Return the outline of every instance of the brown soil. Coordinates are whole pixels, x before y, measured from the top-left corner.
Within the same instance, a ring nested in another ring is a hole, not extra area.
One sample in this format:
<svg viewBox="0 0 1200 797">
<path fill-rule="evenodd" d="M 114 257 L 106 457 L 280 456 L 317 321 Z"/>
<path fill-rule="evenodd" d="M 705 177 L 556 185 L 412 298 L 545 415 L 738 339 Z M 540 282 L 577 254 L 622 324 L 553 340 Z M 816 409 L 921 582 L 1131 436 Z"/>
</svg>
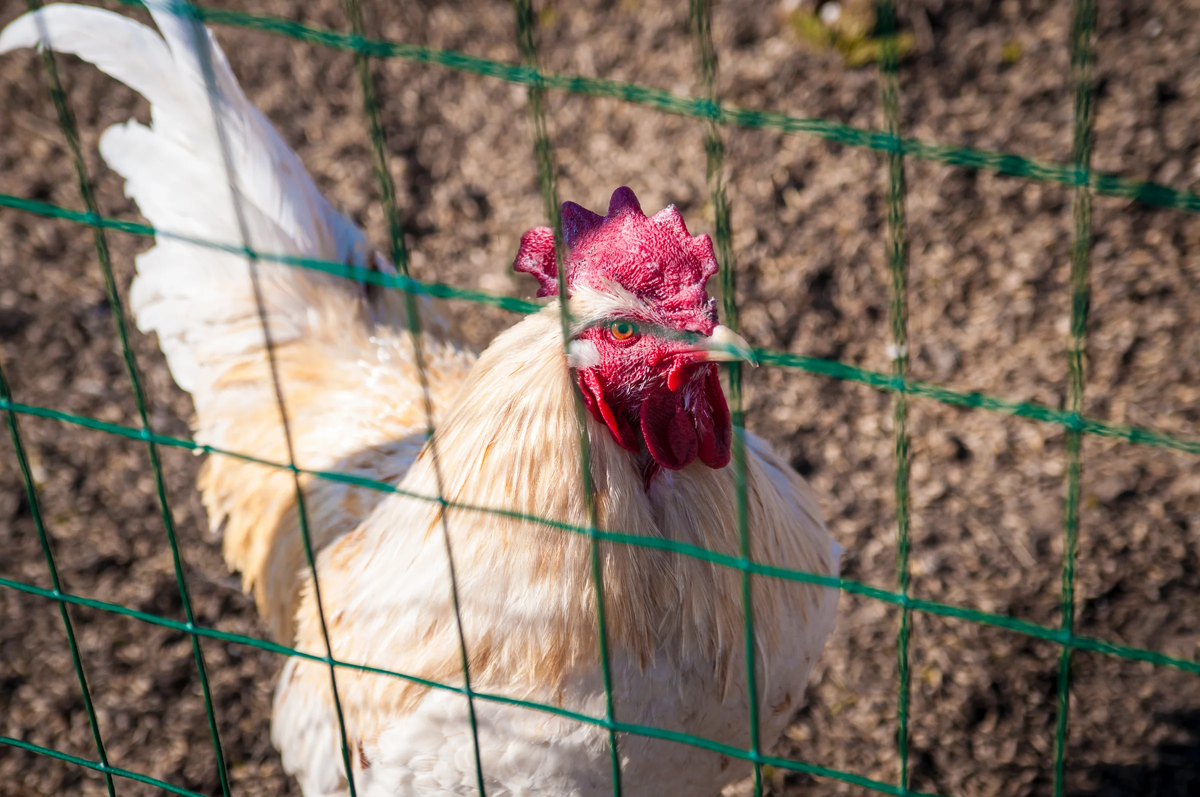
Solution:
<svg viewBox="0 0 1200 797">
<path fill-rule="evenodd" d="M 1072 204 L 1069 189 L 924 163 L 908 164 L 912 376 L 952 387 L 1064 407 Z M 883 157 L 798 135 L 729 129 L 725 135 L 743 330 L 754 344 L 888 370 Z M 912 594 L 1057 626 L 1063 540 L 1064 432 L 1056 427 L 914 399 L 912 406 Z M 535 286 L 507 271 L 520 233 L 543 220 L 522 88 L 437 67 L 391 61 L 375 64 L 394 175 L 418 277 L 527 297 Z M 901 4 L 917 47 L 901 69 L 903 130 L 923 139 L 1067 161 L 1073 133 L 1067 50 L 1070 4 L 1045 0 L 915 0 Z M 1086 397 L 1089 416 L 1200 438 L 1200 216 L 1101 198 L 1095 201 Z M 1200 660 L 1200 470 L 1195 457 L 1093 438 L 1085 440 L 1076 626 L 1081 634 Z M 912 636 L 912 787 L 955 796 L 1051 793 L 1058 648 L 1017 633 L 916 613 Z M 0 357 L 18 400 L 129 425 L 137 421 L 88 229 L 6 210 L 0 213 Z M 21 425 L 66 590 L 179 619 L 182 611 L 146 451 L 136 442 L 24 416 Z M 759 369 L 749 383 L 749 425 L 775 443 L 815 485 L 835 536 L 846 547 L 845 576 L 890 589 L 896 584 L 891 398 L 864 387 L 797 372 Z M 1094 165 L 1102 169 L 1200 191 L 1200 5 L 1194 0 L 1100 2 Z M 1088 653 L 1074 654 L 1066 785 L 1069 795 L 1200 794 L 1200 677 Z M 216 770 L 189 639 L 183 634 L 89 609 L 71 610 L 112 763 L 203 792 L 217 793 Z M 250 96 L 278 127 L 329 196 L 381 243 L 387 239 L 351 56 L 258 33 L 223 28 L 218 34 Z M 701 123 L 611 101 L 552 94 L 548 112 L 564 198 L 601 208 L 614 186 L 632 185 L 648 209 L 675 202 L 696 231 L 711 231 Z M 780 753 L 893 783 L 897 776 L 896 610 L 880 602 L 844 595 L 840 620 Z M 849 69 L 837 53 L 798 42 L 776 4 L 723 0 L 713 15 L 724 101 L 876 128 L 882 124 L 875 68 Z M 549 69 L 640 82 L 686 95 L 695 89 L 686 2 L 543 3 L 542 61 Z M 96 757 L 57 608 L 49 601 L 0 588 L 0 733 L 91 758 Z M 235 795 L 298 795 L 267 739 L 271 693 L 281 658 L 242 645 L 203 643 Z M 79 208 L 79 194 L 36 58 L 20 52 L 0 59 L 0 192 Z M 165 450 L 166 481 L 199 623 L 262 637 L 251 602 L 227 573 L 193 486 L 199 459 Z M 376 35 L 515 62 L 512 9 L 506 2 L 366 3 L 367 25 Z M 104 214 L 140 218 L 94 149 L 103 128 L 148 111 L 141 98 L 75 59 L 59 59 Z M 0 446 L 0 575 L 46 587 L 48 576 L 7 434 Z M 103 794 L 103 780 L 79 767 L 0 745 L 0 795 Z M 191 402 L 172 382 L 153 339 L 133 335 L 157 431 L 187 437 Z M 348 26 L 335 0 L 240 0 L 233 5 L 341 30 Z M 836 781 L 771 771 L 772 794 L 866 793 Z M 471 339 L 480 346 L 513 318 L 470 305 L 460 309 Z M 147 239 L 109 235 L 122 290 Z M 16 17 L 25 4 L 5 0 L 0 25 Z M 154 790 L 119 780 L 122 796 Z"/>
</svg>

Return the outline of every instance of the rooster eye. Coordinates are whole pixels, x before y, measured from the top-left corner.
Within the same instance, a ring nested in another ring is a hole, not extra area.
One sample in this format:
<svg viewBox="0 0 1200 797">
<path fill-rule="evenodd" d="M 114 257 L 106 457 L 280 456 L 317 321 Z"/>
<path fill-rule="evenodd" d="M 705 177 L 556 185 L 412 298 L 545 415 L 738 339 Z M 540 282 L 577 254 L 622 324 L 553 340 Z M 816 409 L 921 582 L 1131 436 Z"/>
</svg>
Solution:
<svg viewBox="0 0 1200 797">
<path fill-rule="evenodd" d="M 631 339 L 636 335 L 638 330 L 636 325 L 632 322 L 625 320 L 613 321 L 609 328 L 610 333 L 615 340 L 620 341 L 627 341 Z"/>
</svg>

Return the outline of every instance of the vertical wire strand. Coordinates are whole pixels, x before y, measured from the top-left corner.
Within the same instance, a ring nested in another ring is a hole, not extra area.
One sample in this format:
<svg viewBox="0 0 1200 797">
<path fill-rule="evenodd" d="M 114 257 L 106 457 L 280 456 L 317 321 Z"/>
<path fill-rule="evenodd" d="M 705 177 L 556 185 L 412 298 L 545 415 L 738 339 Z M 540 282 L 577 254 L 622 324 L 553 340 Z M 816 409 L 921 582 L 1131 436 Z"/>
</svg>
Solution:
<svg viewBox="0 0 1200 797">
<path fill-rule="evenodd" d="M 908 354 L 908 315 L 904 201 L 905 193 L 903 155 L 900 146 L 888 150 L 886 158 L 888 179 L 886 197 L 888 238 L 889 302 L 892 372 L 900 381 L 907 378 Z M 900 390 L 893 394 L 894 487 L 897 542 L 896 568 L 898 589 L 903 600 L 907 600 L 910 582 L 909 438 L 907 428 L 908 405 L 906 391 Z M 900 136 L 897 26 L 894 0 L 879 0 L 876 4 L 876 23 L 882 46 L 879 76 L 882 106 L 887 134 L 898 144 Z M 898 786 L 907 791 L 909 778 L 910 643 L 911 627 L 911 610 L 906 602 L 901 604 L 901 614 L 896 644 L 898 683 L 897 708 L 897 746 L 899 757 Z"/>
<path fill-rule="evenodd" d="M 131 385 L 143 435 L 145 439 L 155 482 L 157 501 L 171 551 L 175 577 L 187 625 L 191 629 L 195 620 L 162 468 L 149 419 L 145 394 L 130 339 L 119 292 L 111 265 L 111 258 L 105 233 L 98 227 L 93 230 L 94 245 L 102 272 L 107 300 L 113 315 L 127 375 Z M 92 183 L 85 164 L 75 122 L 59 79 L 52 48 L 48 45 L 42 51 L 42 62 L 60 127 L 68 146 L 82 199 L 90 216 L 100 217 Z M 202 689 L 210 735 L 216 757 L 219 780 L 224 797 L 231 797 L 227 767 L 221 741 L 201 642 L 196 634 L 190 634 L 194 657 Z M 26 0 L 30 11 L 40 8 L 39 0 Z M 38 32 L 43 42 L 51 43 L 47 32 L 44 28 Z"/>
<path fill-rule="evenodd" d="M 259 271 L 260 260 L 252 247 L 241 194 L 236 186 L 235 173 L 227 132 L 221 120 L 219 99 L 207 30 L 202 24 L 200 11 L 189 0 L 161 0 L 170 11 L 188 22 L 206 86 L 214 126 L 222 156 L 226 182 L 237 221 L 241 242 L 247 262 L 256 308 L 263 334 L 272 386 L 279 411 L 287 455 L 287 466 L 292 473 L 298 520 L 307 564 L 313 579 L 313 593 L 326 654 L 343 761 L 350 797 L 357 797 L 342 705 L 338 690 L 331 643 L 316 568 L 309 523 L 299 471 L 295 463 L 295 450 L 261 283 Z"/>
<path fill-rule="evenodd" d="M 486 795 L 481 759 L 475 703 L 471 685 L 469 658 L 462 621 L 458 581 L 448 521 L 448 510 L 445 498 L 444 482 L 435 429 L 433 403 L 427 372 L 418 303 L 413 292 L 404 290 L 405 313 L 423 398 L 427 438 L 438 497 L 440 522 L 448 566 L 452 604 L 456 625 L 472 741 L 477 788 L 481 797 Z M 405 276 L 409 276 L 408 255 L 403 228 L 397 207 L 395 187 L 387 164 L 385 135 L 370 69 L 370 57 L 356 50 L 354 58 L 363 96 L 364 110 L 370 132 L 374 166 L 388 223 L 393 265 Z M 365 23 L 358 0 L 345 0 L 344 9 L 355 35 L 362 37 L 365 33 Z"/>
<path fill-rule="evenodd" d="M 6 411 L 7 422 L 30 508 L 30 512 L 47 565 L 53 591 L 56 595 L 62 592 L 59 574 L 42 515 L 36 487 L 20 432 L 16 414 L 10 406 Z M 104 777 L 109 797 L 116 797 L 114 780 L 110 770 L 105 747 L 77 641 L 66 602 L 61 599 L 57 601 L 67 637 L 74 667 L 81 689 L 86 713 Z M 3 370 L 0 365 L 0 398 L 7 403 L 12 403 L 12 395 Z"/>
<path fill-rule="evenodd" d="M 1069 384 L 1069 408 L 1075 419 L 1079 419 L 1083 413 L 1084 361 L 1090 300 L 1088 267 L 1091 239 L 1091 194 L 1085 178 L 1076 183 L 1073 195 L 1073 234 L 1070 275 L 1072 291 L 1070 334 L 1068 349 Z M 1096 13 L 1094 0 L 1075 0 L 1070 33 L 1071 84 L 1074 108 L 1072 164 L 1081 177 L 1089 171 L 1092 142 L 1093 106 L 1092 75 Z M 1067 475 L 1064 508 L 1064 542 L 1061 581 L 1061 607 L 1060 628 L 1065 639 L 1073 632 L 1075 593 L 1075 569 L 1079 524 L 1082 430 L 1071 426 L 1066 432 Z M 1068 725 L 1071 647 L 1063 645 L 1059 657 L 1054 766 L 1054 796 L 1063 795 Z"/>
<path fill-rule="evenodd" d="M 725 325 L 735 331 L 739 328 L 735 292 L 735 265 L 732 252 L 730 213 L 726 195 L 723 174 L 724 147 L 718 120 L 719 111 L 716 90 L 717 57 L 713 43 L 711 25 L 711 0 L 690 0 L 689 15 L 693 34 L 696 73 L 709 113 L 705 120 L 706 178 L 714 213 L 716 249 L 720 271 Z M 730 387 L 731 416 L 733 428 L 732 459 L 737 505 L 736 510 L 743 613 L 747 698 L 749 716 L 750 748 L 753 764 L 754 795 L 761 797 L 763 789 L 758 690 L 756 668 L 756 641 L 752 595 L 752 579 L 748 567 L 751 561 L 747 500 L 746 456 L 743 399 L 742 366 L 740 362 L 727 363 Z"/>
<path fill-rule="evenodd" d="M 580 469 L 590 543 L 591 573 L 596 597 L 598 647 L 605 698 L 605 709 L 614 797 L 622 795 L 622 783 L 617 734 L 614 727 L 615 716 L 605 603 L 603 570 L 597 530 L 597 516 L 586 411 L 577 390 L 574 395 L 574 406 L 579 433 Z M 540 188 L 547 216 L 551 223 L 555 244 L 557 282 L 564 353 L 569 343 L 571 323 L 566 276 L 567 252 L 562 231 L 561 212 L 557 194 L 554 157 L 546 126 L 544 106 L 544 88 L 538 79 L 528 86 L 529 112 L 534 134 L 534 144 Z M 524 66 L 538 74 L 538 52 L 534 14 L 530 0 L 513 0 L 518 45 Z"/>
</svg>

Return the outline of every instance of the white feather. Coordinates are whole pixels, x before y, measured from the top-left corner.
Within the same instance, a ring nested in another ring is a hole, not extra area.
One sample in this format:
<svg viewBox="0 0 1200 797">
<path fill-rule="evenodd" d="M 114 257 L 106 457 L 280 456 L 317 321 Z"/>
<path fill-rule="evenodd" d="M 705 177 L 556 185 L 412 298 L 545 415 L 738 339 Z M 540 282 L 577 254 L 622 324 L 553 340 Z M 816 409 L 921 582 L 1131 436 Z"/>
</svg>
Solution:
<svg viewBox="0 0 1200 797">
<path fill-rule="evenodd" d="M 132 122 L 107 129 L 100 142 L 101 155 L 126 181 L 126 194 L 137 202 L 142 213 L 158 230 L 238 248 L 244 243 L 260 253 L 366 264 L 367 245 L 363 234 L 328 204 L 289 147 L 240 89 L 224 55 L 210 33 L 186 17 L 176 16 L 164 0 L 147 3 L 162 37 L 144 25 L 108 11 L 69 4 L 53 5 L 18 18 L 0 34 L 0 53 L 36 45 L 79 56 L 142 94 L 151 103 L 152 127 Z M 204 342 L 251 321 L 256 314 L 246 258 L 160 236 L 158 246 L 138 258 L 138 274 L 131 291 L 131 306 L 142 330 L 158 332 L 174 378 L 202 404 L 211 382 L 219 373 L 223 358 L 204 358 L 216 367 L 204 369 L 196 350 Z M 265 262 L 261 266 L 273 335 L 278 342 L 296 337 L 307 323 L 306 301 L 316 283 L 332 295 L 352 289 L 351 283 Z M 261 346 L 262 336 L 249 328 L 224 339 L 227 356 Z M 216 121 L 226 142 L 233 173 L 228 176 Z M 233 192 L 238 193 L 247 241 L 243 239 Z"/>
<path fill-rule="evenodd" d="M 48 48 L 77 55 L 146 97 L 171 97 L 170 74 L 161 67 L 172 59 L 164 40 L 148 28 L 106 10 L 74 5 L 53 5 L 33 14 L 26 14 L 6 27 L 0 37 L 0 54 L 27 47 Z"/>
<path fill-rule="evenodd" d="M 572 368 L 581 369 L 591 368 L 600 364 L 600 356 L 598 348 L 593 342 L 583 339 L 575 339 L 568 344 L 568 363 Z"/>
</svg>

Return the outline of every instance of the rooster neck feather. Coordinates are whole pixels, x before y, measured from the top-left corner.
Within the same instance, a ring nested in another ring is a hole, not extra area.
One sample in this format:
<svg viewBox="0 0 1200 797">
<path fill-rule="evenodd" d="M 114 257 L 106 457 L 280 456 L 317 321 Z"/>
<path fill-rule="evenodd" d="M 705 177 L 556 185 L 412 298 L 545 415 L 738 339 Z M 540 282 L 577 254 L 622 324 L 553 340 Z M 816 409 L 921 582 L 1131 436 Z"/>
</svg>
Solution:
<svg viewBox="0 0 1200 797">
<path fill-rule="evenodd" d="M 590 541 L 585 535 L 524 518 L 539 518 L 581 529 L 588 524 L 579 471 L 577 415 L 555 306 L 507 330 L 482 354 L 435 435 L 398 487 L 403 494 L 385 500 L 363 525 L 324 553 L 319 573 L 327 605 L 339 606 L 330 626 L 338 659 L 383 665 L 403 659 L 418 666 L 411 673 L 448 683 L 461 678 L 461 661 L 454 626 L 439 507 L 433 454 L 436 448 L 448 508 L 444 510 L 455 559 L 462 619 L 474 685 L 512 690 L 514 684 L 553 692 L 576 674 L 594 671 L 598 661 L 594 589 L 590 566 Z M 707 660 L 728 685 L 744 678 L 738 654 L 743 636 L 740 573 L 690 557 L 636 546 L 601 543 L 608 630 L 613 655 L 642 665 Z M 588 418 L 598 523 L 605 530 L 688 543 L 736 557 L 736 502 L 732 473 L 697 464 L 663 477 L 646 493 L 637 456 L 620 448 L 603 427 Z M 748 512 L 755 538 L 752 553 L 758 561 L 826 573 L 834 569 L 834 554 L 808 488 L 756 438 L 748 436 Z M 816 587 L 761 580 L 755 588 L 756 623 L 763 657 L 781 654 L 783 616 L 806 617 L 821 600 Z M 348 704 L 376 717 L 381 703 L 408 711 L 424 689 L 392 679 L 378 682 Z M 310 594 L 299 616 L 300 645 L 319 653 L 322 643 Z M 504 515 L 464 507 L 504 509 Z M 355 634 L 339 630 L 346 624 L 357 626 Z"/>
</svg>

